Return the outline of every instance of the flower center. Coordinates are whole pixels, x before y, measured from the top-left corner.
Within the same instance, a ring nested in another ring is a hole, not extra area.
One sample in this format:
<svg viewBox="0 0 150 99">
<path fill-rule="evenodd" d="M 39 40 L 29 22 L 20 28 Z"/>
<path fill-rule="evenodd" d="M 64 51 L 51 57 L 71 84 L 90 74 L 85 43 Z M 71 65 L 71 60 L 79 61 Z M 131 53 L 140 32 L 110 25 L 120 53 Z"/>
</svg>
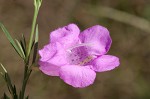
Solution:
<svg viewBox="0 0 150 99">
<path fill-rule="evenodd" d="M 67 50 L 67 53 L 69 64 L 74 65 L 78 65 L 83 66 L 88 63 L 93 59 L 93 56 L 88 54 L 88 51 L 87 46 L 90 46 L 92 44 L 88 43 L 81 43 L 83 44 L 79 44 L 72 47 Z"/>
</svg>

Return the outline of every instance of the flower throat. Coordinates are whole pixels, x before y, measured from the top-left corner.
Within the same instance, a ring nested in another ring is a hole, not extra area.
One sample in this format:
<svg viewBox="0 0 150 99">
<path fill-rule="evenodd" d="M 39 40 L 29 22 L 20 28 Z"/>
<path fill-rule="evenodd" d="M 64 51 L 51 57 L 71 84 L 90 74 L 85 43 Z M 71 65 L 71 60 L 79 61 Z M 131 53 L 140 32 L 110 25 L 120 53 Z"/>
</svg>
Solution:
<svg viewBox="0 0 150 99">
<path fill-rule="evenodd" d="M 68 54 L 68 59 L 70 64 L 74 65 L 78 65 L 83 66 L 88 63 L 93 59 L 93 56 L 92 55 L 88 55 L 87 52 L 87 46 L 90 46 L 92 44 L 90 43 L 82 43 L 77 45 L 76 45 L 72 47 L 71 47 L 67 50 Z"/>
</svg>

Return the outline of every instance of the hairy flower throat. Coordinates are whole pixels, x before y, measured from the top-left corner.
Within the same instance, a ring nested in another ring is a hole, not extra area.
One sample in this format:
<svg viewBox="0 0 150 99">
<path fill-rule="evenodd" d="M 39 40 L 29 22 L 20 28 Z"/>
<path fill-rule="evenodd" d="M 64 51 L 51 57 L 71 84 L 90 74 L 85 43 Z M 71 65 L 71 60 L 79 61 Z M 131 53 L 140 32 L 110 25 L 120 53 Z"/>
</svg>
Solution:
<svg viewBox="0 0 150 99">
<path fill-rule="evenodd" d="M 87 51 L 87 47 L 93 45 L 90 43 L 83 43 L 79 44 L 69 48 L 67 51 L 67 55 L 68 57 L 69 63 L 73 65 L 73 64 L 82 66 L 88 63 L 89 62 L 93 59 L 93 56 L 92 55 L 88 55 Z"/>
</svg>

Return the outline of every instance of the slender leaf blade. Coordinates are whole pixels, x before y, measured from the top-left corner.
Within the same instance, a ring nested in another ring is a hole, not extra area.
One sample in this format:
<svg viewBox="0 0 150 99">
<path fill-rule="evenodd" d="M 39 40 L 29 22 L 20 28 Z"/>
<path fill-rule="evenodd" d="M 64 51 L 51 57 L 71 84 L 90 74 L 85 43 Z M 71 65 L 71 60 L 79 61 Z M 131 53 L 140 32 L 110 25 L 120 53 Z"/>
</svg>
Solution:
<svg viewBox="0 0 150 99">
<path fill-rule="evenodd" d="M 25 54 L 23 48 L 17 39 L 15 39 L 21 52 L 22 57 L 25 59 Z"/>
<path fill-rule="evenodd" d="M 38 25 L 37 23 L 36 29 L 35 33 L 36 31 L 35 36 L 35 43 L 38 42 L 39 36 L 39 32 Z"/>
<path fill-rule="evenodd" d="M 36 57 L 37 57 L 38 45 L 38 41 L 39 37 L 38 34 L 39 36 L 38 26 L 37 24 L 36 28 L 35 39 L 34 48 L 33 57 L 32 64 L 35 63 Z"/>
<path fill-rule="evenodd" d="M 13 88 L 11 80 L 8 73 L 5 73 L 5 79 L 7 83 L 8 88 L 10 88 L 11 94 L 13 92 Z"/>
<path fill-rule="evenodd" d="M 0 63 L 0 65 L 4 71 L 6 74 L 7 72 L 7 71 L 4 66 Z"/>
<path fill-rule="evenodd" d="M 21 38 L 20 43 L 22 47 L 23 51 L 26 57 L 26 41 L 24 35 L 22 33 L 22 40 Z"/>
<path fill-rule="evenodd" d="M 8 31 L 2 23 L 0 23 L 0 26 L 7 38 L 16 51 L 21 57 L 21 53 L 19 49 L 13 39 Z"/>
<path fill-rule="evenodd" d="M 23 51 L 26 57 L 26 49 L 24 45 L 22 40 L 20 40 L 20 43 L 22 47 Z"/>
</svg>

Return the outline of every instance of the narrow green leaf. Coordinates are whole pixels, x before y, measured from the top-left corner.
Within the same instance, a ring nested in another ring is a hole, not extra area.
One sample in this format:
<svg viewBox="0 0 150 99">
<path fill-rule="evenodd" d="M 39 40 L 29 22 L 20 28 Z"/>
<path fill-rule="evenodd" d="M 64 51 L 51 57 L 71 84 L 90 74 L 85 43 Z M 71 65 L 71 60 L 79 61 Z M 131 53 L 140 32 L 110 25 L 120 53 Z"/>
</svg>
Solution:
<svg viewBox="0 0 150 99">
<path fill-rule="evenodd" d="M 21 38 L 20 43 L 24 52 L 25 56 L 26 56 L 26 41 L 24 35 L 22 33 L 22 40 Z"/>
<path fill-rule="evenodd" d="M 38 45 L 38 36 L 39 38 L 38 33 L 39 35 L 38 29 L 38 25 L 37 24 L 36 29 L 35 33 L 36 31 L 35 36 L 35 40 L 33 53 L 33 57 L 32 64 L 35 63 L 36 57 L 37 57 Z"/>
<path fill-rule="evenodd" d="M 22 40 L 20 40 L 20 44 L 22 47 L 23 51 L 26 57 L 26 51 Z"/>
<path fill-rule="evenodd" d="M 26 49 L 26 40 L 24 35 L 22 33 L 23 44 L 24 42 L 24 46 Z"/>
<path fill-rule="evenodd" d="M 0 63 L 0 65 L 5 73 L 7 73 L 7 72 L 4 66 Z M 0 72 L 0 74 L 5 81 L 5 76 L 3 72 Z"/>
<path fill-rule="evenodd" d="M 38 25 L 37 23 L 35 34 L 35 43 L 38 42 L 39 36 L 39 32 Z"/>
<path fill-rule="evenodd" d="M 21 55 L 21 53 L 19 49 L 13 39 L 10 34 L 2 23 L 0 23 L 0 27 L 1 27 L 4 33 L 11 44 L 19 55 L 20 57 Z"/>
<path fill-rule="evenodd" d="M 8 73 L 5 73 L 5 80 L 7 84 L 7 86 L 11 94 L 13 93 L 13 87 L 11 81 L 11 80 Z"/>
<path fill-rule="evenodd" d="M 4 71 L 6 74 L 7 72 L 7 71 L 4 66 L 0 63 L 0 65 Z"/>
<path fill-rule="evenodd" d="M 17 39 L 15 39 L 21 52 L 21 56 L 22 56 L 24 60 L 25 58 L 25 54 L 21 45 Z"/>
</svg>

